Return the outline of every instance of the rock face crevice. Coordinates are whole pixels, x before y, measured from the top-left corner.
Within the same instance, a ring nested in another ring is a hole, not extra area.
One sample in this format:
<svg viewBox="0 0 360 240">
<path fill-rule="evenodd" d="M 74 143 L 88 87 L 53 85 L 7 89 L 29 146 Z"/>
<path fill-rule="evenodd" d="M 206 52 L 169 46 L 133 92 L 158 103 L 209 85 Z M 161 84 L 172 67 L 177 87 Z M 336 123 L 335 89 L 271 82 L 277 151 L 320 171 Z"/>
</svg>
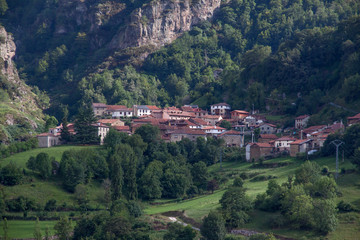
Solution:
<svg viewBox="0 0 360 240">
<path fill-rule="evenodd" d="M 191 0 L 156 0 L 158 1 L 153 1 L 146 5 L 133 11 L 131 15 L 130 21 L 124 29 L 120 29 L 110 42 L 109 47 L 113 49 L 124 49 L 130 47 L 139 47 L 149 45 L 155 46 L 156 49 L 166 44 L 170 43 L 178 37 L 184 32 L 190 30 L 192 26 L 202 21 L 207 20 L 213 16 L 215 10 L 219 8 L 222 0 L 201 0 L 195 4 L 191 4 Z"/>
</svg>

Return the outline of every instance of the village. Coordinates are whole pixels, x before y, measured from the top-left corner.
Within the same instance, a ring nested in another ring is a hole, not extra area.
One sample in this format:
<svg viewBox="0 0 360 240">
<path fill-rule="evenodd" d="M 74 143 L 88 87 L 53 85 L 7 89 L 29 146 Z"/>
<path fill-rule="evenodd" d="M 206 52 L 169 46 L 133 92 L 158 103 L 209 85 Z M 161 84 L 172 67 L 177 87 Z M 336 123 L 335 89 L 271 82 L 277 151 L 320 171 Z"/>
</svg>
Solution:
<svg viewBox="0 0 360 240">
<path fill-rule="evenodd" d="M 210 137 L 222 139 L 227 147 L 234 147 L 245 148 L 247 162 L 289 155 L 295 157 L 300 154 L 310 155 L 320 150 L 329 134 L 338 132 L 343 133 L 346 127 L 342 121 L 327 125 L 312 126 L 308 127 L 309 115 L 303 115 L 299 116 L 294 119 L 294 127 L 285 129 L 270 122 L 265 117 L 254 112 L 250 113 L 243 110 L 232 110 L 230 105 L 226 103 L 221 103 L 210 105 L 210 112 L 202 109 L 195 105 L 185 105 L 179 108 L 175 107 L 168 107 L 161 109 L 156 106 L 146 105 L 135 105 L 131 108 L 121 105 L 108 105 L 101 103 L 92 103 L 93 114 L 98 118 L 97 123 L 92 125 L 97 129 L 97 133 L 100 140 L 100 144 L 103 144 L 104 139 L 111 128 L 119 132 L 123 132 L 129 135 L 134 134 L 135 130 L 143 125 L 149 124 L 159 128 L 161 137 L 166 142 L 176 142 L 186 138 L 195 141 L 198 137 L 202 137 L 206 139 Z M 37 135 L 39 143 L 39 147 L 50 147 L 63 144 L 60 137 L 62 125 L 55 128 L 50 128 L 48 132 Z M 360 113 L 347 119 L 348 126 L 360 122 Z M 69 123 L 68 127 L 70 134 L 75 135 L 74 123 Z M 227 128 L 223 127 L 226 121 Z"/>
</svg>

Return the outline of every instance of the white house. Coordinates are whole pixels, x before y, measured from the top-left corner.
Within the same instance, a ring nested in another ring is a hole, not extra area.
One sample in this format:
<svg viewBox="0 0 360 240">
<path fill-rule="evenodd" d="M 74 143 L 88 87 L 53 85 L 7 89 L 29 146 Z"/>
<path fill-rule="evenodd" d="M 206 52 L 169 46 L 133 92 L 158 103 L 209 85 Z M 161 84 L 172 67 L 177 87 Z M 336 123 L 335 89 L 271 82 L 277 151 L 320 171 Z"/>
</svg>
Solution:
<svg viewBox="0 0 360 240">
<path fill-rule="evenodd" d="M 290 143 L 291 143 L 297 140 L 298 139 L 296 139 L 292 137 L 285 136 L 280 138 L 279 138 L 275 140 L 275 148 L 279 151 L 286 151 L 284 150 L 290 151 Z"/>
<path fill-rule="evenodd" d="M 219 115 L 223 117 L 230 117 L 230 112 L 231 108 L 229 104 L 225 103 L 217 103 L 219 104 L 215 104 L 211 105 L 211 114 L 214 115 Z"/>
<path fill-rule="evenodd" d="M 295 118 L 295 129 L 302 129 L 306 127 L 307 125 L 307 123 L 310 118 L 310 116 L 308 115 L 300 115 L 302 116 L 297 116 L 299 117 Z"/>
</svg>

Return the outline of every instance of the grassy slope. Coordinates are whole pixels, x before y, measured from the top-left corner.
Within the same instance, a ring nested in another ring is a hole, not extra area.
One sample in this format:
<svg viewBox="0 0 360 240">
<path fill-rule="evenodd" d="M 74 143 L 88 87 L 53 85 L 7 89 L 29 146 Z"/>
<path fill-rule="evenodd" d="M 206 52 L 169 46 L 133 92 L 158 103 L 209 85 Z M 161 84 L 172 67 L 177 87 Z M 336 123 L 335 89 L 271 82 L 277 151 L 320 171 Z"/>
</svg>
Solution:
<svg viewBox="0 0 360 240">
<path fill-rule="evenodd" d="M 210 210 L 214 209 L 220 206 L 218 202 L 225 190 L 219 190 L 212 194 L 176 203 L 169 203 L 160 205 L 150 206 L 146 209 L 146 214 L 156 214 L 171 211 L 180 211 L 185 210 L 185 214 L 199 222 L 203 216 L 207 214 Z M 288 158 L 270 160 L 265 162 L 291 161 L 291 164 L 285 167 L 270 169 L 257 169 L 251 168 L 251 163 L 234 163 L 224 162 L 221 170 L 219 165 L 210 166 L 210 171 L 219 173 L 225 175 L 235 175 L 241 172 L 261 172 L 261 175 L 272 175 L 277 176 L 276 180 L 280 183 L 287 181 L 287 176 L 294 173 L 296 168 L 304 162 Z M 286 229 L 272 229 L 268 227 L 269 218 L 276 216 L 276 214 L 259 211 L 255 211 L 251 214 L 253 221 L 243 227 L 244 228 L 267 232 L 273 232 L 276 234 L 282 235 L 298 239 L 304 236 L 312 239 L 320 237 L 309 231 Z M 346 200 L 360 208 L 360 176 L 357 174 L 347 174 L 339 178 L 338 183 L 339 187 L 343 194 L 338 200 Z M 354 236 L 358 236 L 360 229 L 359 221 L 360 215 L 356 213 L 352 213 L 355 216 L 349 217 L 344 214 L 340 214 L 340 218 L 339 225 L 336 231 L 326 236 L 330 239 L 355 239 Z M 261 193 L 266 191 L 268 181 L 254 182 L 246 180 L 244 186 L 248 189 L 247 194 L 254 199 L 258 193 Z M 328 166 L 330 171 L 335 172 L 335 157 L 323 158 L 314 160 L 321 166 Z M 353 167 L 348 159 L 344 162 L 340 162 L 339 167 L 348 169 Z"/>
<path fill-rule="evenodd" d="M 17 238 L 17 239 L 22 238 L 33 238 L 33 235 L 35 227 L 35 221 L 8 221 L 8 231 L 9 237 L 10 239 Z M 45 231 L 47 227 L 51 236 L 54 235 L 54 229 L 53 231 L 54 226 L 56 223 L 56 221 L 40 221 L 40 229 L 43 236 L 45 236 Z M 2 220 L 0 223 L 0 236 L 3 236 L 3 226 L 4 222 Z"/>
<path fill-rule="evenodd" d="M 42 152 L 48 153 L 50 157 L 55 157 L 55 160 L 59 162 L 61 161 L 61 158 L 64 151 L 71 150 L 78 150 L 86 148 L 89 148 L 89 146 L 70 146 L 62 145 L 64 146 L 59 146 L 48 148 L 39 148 L 24 152 L 16 154 L 13 155 L 7 158 L 0 160 L 0 165 L 3 166 L 7 165 L 10 162 L 16 163 L 19 167 L 24 168 L 26 167 L 26 163 L 31 156 L 35 156 L 36 158 L 36 155 Z M 90 146 L 90 148 L 95 148 L 98 146 Z"/>
</svg>

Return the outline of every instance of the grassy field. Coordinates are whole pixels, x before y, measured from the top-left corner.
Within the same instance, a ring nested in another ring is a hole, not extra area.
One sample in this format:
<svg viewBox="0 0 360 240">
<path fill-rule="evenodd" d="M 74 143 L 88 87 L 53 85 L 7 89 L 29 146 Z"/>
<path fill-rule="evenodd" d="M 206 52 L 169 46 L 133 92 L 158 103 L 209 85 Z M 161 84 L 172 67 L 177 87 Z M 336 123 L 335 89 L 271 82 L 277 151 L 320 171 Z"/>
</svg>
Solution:
<svg viewBox="0 0 360 240">
<path fill-rule="evenodd" d="M 11 162 L 16 163 L 18 167 L 24 168 L 26 167 L 26 163 L 31 156 L 35 156 L 36 158 L 36 155 L 42 152 L 49 154 L 50 157 L 55 157 L 56 161 L 60 162 L 63 152 L 69 150 L 78 150 L 86 148 L 97 148 L 100 146 L 70 146 L 62 145 L 64 146 L 59 146 L 48 148 L 37 148 L 32 150 L 19 153 L 13 155 L 4 159 L 0 159 L 0 166 L 4 166 Z"/>
<path fill-rule="evenodd" d="M 35 221 L 18 221 L 12 220 L 14 221 L 8 221 L 8 231 L 9 237 L 10 239 L 17 238 L 17 239 L 22 238 L 33 238 L 33 235 L 35 227 Z M 51 236 L 55 234 L 53 228 L 57 221 L 40 221 L 39 223 L 41 232 L 44 237 L 46 228 L 48 228 Z M 2 237 L 4 232 L 3 227 L 4 221 L 0 221 L 0 236 Z"/>
<path fill-rule="evenodd" d="M 167 203 L 159 205 L 151 205 L 145 210 L 147 214 L 158 214 L 170 211 L 184 211 L 185 215 L 196 220 L 197 222 L 201 222 L 202 217 L 206 215 L 211 210 L 219 207 L 219 201 L 225 191 L 226 190 L 222 189 L 217 191 L 213 194 L 198 197 L 193 199 L 176 202 Z M 284 167 L 263 169 L 261 168 L 253 168 L 251 163 L 224 162 L 221 169 L 219 164 L 211 166 L 209 169 L 210 172 L 215 172 L 224 176 L 228 176 L 232 179 L 242 172 L 253 173 L 260 173 L 259 176 L 263 175 L 267 176 L 269 175 L 276 176 L 276 182 L 281 183 L 287 181 L 288 175 L 294 174 L 297 167 L 304 163 L 303 161 L 292 159 L 294 158 L 282 158 L 265 161 L 266 163 L 277 162 L 289 162 L 290 164 Z M 311 239 L 316 239 L 321 237 L 310 231 L 287 229 L 272 229 L 268 226 L 268 222 L 271 217 L 276 217 L 276 213 L 270 213 L 259 211 L 253 211 L 251 217 L 254 220 L 244 226 L 244 228 L 259 231 L 268 232 L 297 239 L 304 237 Z M 337 181 L 339 188 L 343 195 L 337 199 L 337 201 L 344 200 L 351 203 L 360 208 L 360 175 L 356 173 L 341 175 Z M 339 214 L 340 221 L 337 230 L 326 236 L 329 239 L 358 239 L 354 236 L 358 236 L 360 231 L 360 214 L 356 213 L 352 213 L 350 217 L 345 214 Z M 247 190 L 247 194 L 254 199 L 257 194 L 265 192 L 267 188 L 268 181 L 263 181 L 255 182 L 246 180 L 244 185 Z M 321 166 L 327 166 L 331 172 L 335 172 L 335 157 L 329 157 L 327 158 L 321 158 L 313 160 Z M 339 163 L 339 168 L 352 169 L 353 167 L 349 160 Z M 231 184 L 231 179 L 228 184 Z"/>
</svg>

